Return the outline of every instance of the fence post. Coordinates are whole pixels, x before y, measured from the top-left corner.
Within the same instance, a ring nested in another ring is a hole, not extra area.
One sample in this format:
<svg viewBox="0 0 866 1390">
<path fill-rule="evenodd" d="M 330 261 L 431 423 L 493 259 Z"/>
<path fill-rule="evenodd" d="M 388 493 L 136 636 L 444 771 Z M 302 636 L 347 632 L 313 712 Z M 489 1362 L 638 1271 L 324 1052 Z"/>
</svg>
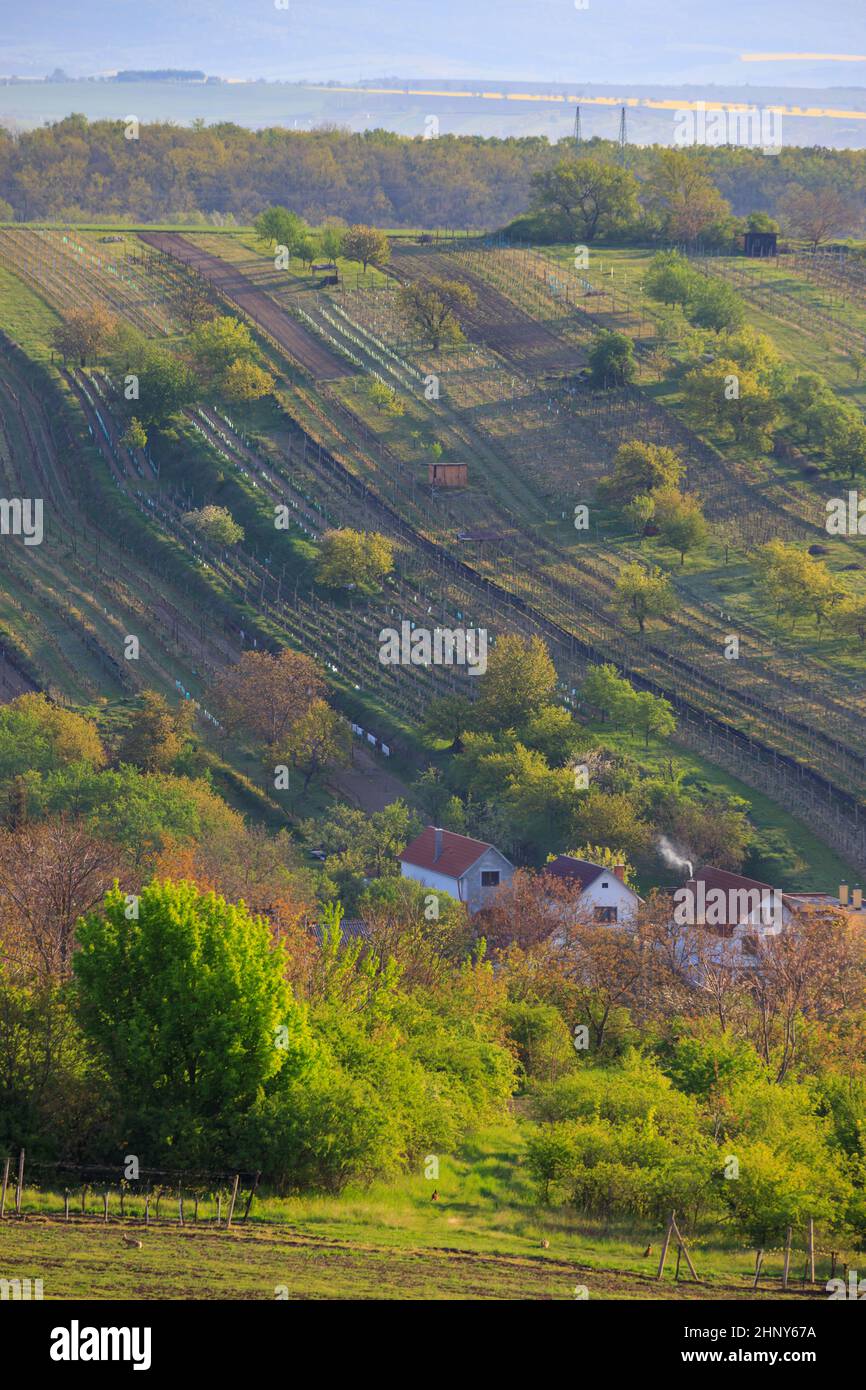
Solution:
<svg viewBox="0 0 866 1390">
<path fill-rule="evenodd" d="M 16 1215 L 20 1216 L 23 1192 L 23 1184 L 25 1161 L 25 1150 L 22 1148 L 19 1155 L 18 1178 L 18 1182 L 16 1194 Z"/>
<path fill-rule="evenodd" d="M 3 1219 L 5 1211 L 5 1205 L 11 1161 L 11 1157 L 7 1156 L 5 1160 L 2 1183 L 2 1192 L 0 1192 L 0 1219 Z"/>
<path fill-rule="evenodd" d="M 64 1220 L 68 1222 L 69 1221 L 70 1195 L 69 1190 L 67 1187 L 64 1191 Z"/>
<path fill-rule="evenodd" d="M 792 1231 L 792 1226 L 787 1226 L 786 1239 L 784 1255 L 783 1278 L 783 1288 L 787 1289 L 788 1285 L 790 1262 Z"/>
<path fill-rule="evenodd" d="M 810 1283 L 814 1284 L 815 1280 L 815 1257 L 814 1234 L 814 1219 L 810 1215 L 809 1222 L 809 1275 Z"/>
<path fill-rule="evenodd" d="M 236 1173 L 234 1177 L 233 1186 L 228 1214 L 227 1215 L 226 1229 L 230 1228 L 235 1206 L 239 1184 L 239 1174 Z"/>
<path fill-rule="evenodd" d="M 674 1212 L 669 1219 L 662 1247 L 656 1279 L 661 1279 L 664 1269 L 671 1237 L 674 1226 Z"/>
</svg>

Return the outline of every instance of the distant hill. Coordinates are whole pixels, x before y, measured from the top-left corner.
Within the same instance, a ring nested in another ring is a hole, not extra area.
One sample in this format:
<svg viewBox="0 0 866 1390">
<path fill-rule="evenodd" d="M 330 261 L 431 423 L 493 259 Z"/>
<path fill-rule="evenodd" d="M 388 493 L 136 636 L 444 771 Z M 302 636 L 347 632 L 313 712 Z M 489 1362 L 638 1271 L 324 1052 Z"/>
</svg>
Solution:
<svg viewBox="0 0 866 1390">
<path fill-rule="evenodd" d="M 365 0 L 287 0 L 285 9 L 270 0 L 101 0 L 82 0 L 74 7 L 57 6 L 56 0 L 29 0 L 26 5 L 6 5 L 0 35 L 0 72 L 41 77 L 58 65 L 78 77 L 127 69 L 160 69 L 170 63 L 224 76 L 353 81 L 382 72 L 537 80 L 662 83 L 763 82 L 808 86 L 841 85 L 866 81 L 866 63 L 821 63 L 811 56 L 792 61 L 744 63 L 740 55 L 787 50 L 805 54 L 863 54 L 862 0 L 834 0 L 832 7 L 807 0 L 730 0 L 715 6 L 704 0 L 670 0 L 657 6 L 642 0 L 580 0 L 581 9 L 571 0 L 435 0 Z"/>
</svg>

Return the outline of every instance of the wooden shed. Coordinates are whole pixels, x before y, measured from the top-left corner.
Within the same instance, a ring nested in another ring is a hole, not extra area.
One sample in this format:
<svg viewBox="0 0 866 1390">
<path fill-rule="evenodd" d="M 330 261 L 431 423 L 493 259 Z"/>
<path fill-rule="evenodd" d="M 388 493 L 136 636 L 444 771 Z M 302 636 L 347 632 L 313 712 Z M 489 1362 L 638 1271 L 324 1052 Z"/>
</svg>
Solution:
<svg viewBox="0 0 866 1390">
<path fill-rule="evenodd" d="M 765 257 L 777 255 L 777 245 L 778 233 L 769 231 L 750 231 L 744 233 L 744 254 L 749 257 Z"/>
<path fill-rule="evenodd" d="M 468 467 L 465 463 L 437 462 L 428 462 L 428 484 L 432 487 L 466 487 L 468 480 Z"/>
</svg>

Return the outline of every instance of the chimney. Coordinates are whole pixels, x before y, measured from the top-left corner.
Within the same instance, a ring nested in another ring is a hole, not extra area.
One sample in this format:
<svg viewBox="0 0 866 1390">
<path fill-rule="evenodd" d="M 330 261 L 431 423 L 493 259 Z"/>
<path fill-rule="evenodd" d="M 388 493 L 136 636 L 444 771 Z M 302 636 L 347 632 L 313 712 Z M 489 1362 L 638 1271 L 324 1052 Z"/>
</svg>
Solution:
<svg viewBox="0 0 866 1390">
<path fill-rule="evenodd" d="M 439 828 L 435 828 L 435 843 L 433 861 L 437 862 L 441 856 L 443 844 L 443 831 Z"/>
<path fill-rule="evenodd" d="M 625 877 L 625 866 L 622 864 L 617 864 L 613 866 L 613 873 L 620 881 L 624 883 Z"/>
<path fill-rule="evenodd" d="M 839 901 L 841 906 L 847 906 L 849 902 L 849 887 L 847 883 L 844 883 L 839 885 Z"/>
<path fill-rule="evenodd" d="M 852 900 L 852 906 L 855 911 L 861 911 L 863 904 L 863 889 L 858 885 L 853 887 Z"/>
</svg>

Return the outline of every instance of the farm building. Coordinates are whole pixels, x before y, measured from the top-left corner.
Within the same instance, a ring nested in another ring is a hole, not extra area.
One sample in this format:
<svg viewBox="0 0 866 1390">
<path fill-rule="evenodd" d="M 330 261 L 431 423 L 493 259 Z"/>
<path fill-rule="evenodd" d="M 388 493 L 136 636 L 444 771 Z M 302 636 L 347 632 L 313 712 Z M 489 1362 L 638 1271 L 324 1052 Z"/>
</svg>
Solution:
<svg viewBox="0 0 866 1390">
<path fill-rule="evenodd" d="M 777 232 L 759 231 L 747 231 L 744 235 L 744 254 L 749 257 L 765 257 L 777 255 L 777 242 L 778 236 Z"/>
<path fill-rule="evenodd" d="M 431 487 L 466 487 L 468 479 L 468 469 L 465 463 L 453 463 L 431 462 L 428 465 L 428 482 Z"/>
<path fill-rule="evenodd" d="M 546 866 L 545 872 L 556 878 L 566 879 L 580 884 L 581 890 L 576 903 L 576 915 L 578 920 L 602 925 L 631 923 L 634 919 L 641 902 L 640 898 L 624 881 L 624 865 L 607 868 L 562 853 Z"/>
<path fill-rule="evenodd" d="M 438 889 L 465 903 L 470 912 L 479 911 L 496 892 L 501 885 L 511 880 L 515 871 L 510 862 L 492 845 L 433 826 L 428 826 L 399 855 L 402 876 L 413 879 L 434 891 Z"/>
</svg>

